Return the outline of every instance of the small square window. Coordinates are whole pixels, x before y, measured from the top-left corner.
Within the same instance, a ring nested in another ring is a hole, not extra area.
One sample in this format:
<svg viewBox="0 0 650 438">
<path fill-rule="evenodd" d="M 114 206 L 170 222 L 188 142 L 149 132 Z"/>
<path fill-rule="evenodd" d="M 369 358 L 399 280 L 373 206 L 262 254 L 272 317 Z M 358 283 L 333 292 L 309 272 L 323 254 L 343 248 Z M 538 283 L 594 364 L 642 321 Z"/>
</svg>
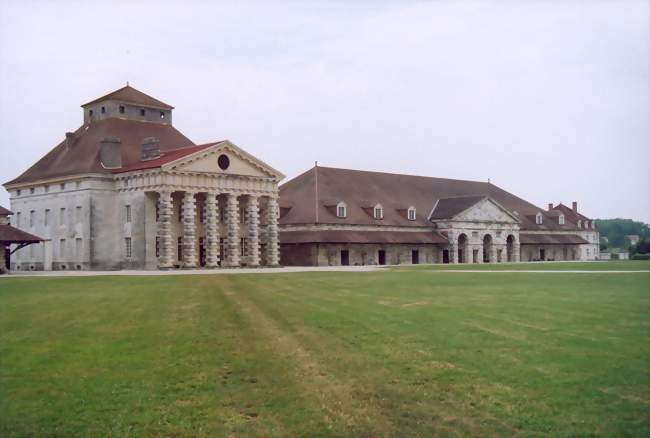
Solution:
<svg viewBox="0 0 650 438">
<path fill-rule="evenodd" d="M 126 113 L 125 112 L 125 107 L 121 105 L 120 107 L 119 105 L 119 112 L 122 114 Z"/>
</svg>

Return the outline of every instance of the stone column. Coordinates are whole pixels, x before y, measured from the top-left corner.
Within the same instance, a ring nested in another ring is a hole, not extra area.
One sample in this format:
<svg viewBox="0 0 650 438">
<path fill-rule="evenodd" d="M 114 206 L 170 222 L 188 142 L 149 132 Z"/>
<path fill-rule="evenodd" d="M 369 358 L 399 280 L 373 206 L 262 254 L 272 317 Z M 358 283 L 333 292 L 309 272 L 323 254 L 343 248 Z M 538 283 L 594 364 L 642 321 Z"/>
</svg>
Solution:
<svg viewBox="0 0 650 438">
<path fill-rule="evenodd" d="M 481 264 L 483 263 L 483 253 L 484 247 L 482 244 L 476 246 L 477 252 L 477 260 L 473 261 L 476 263 Z"/>
<path fill-rule="evenodd" d="M 497 250 L 499 249 L 495 243 L 494 242 L 491 244 L 490 255 L 490 263 L 498 263 L 497 254 Z"/>
<path fill-rule="evenodd" d="M 260 253 L 259 230 L 259 205 L 257 196 L 249 195 L 246 211 L 246 216 L 248 231 L 248 261 L 247 265 L 251 267 L 255 267 L 260 265 Z"/>
<path fill-rule="evenodd" d="M 513 243 L 513 262 L 517 262 L 516 263 L 520 262 L 520 244 L 517 238 Z"/>
<path fill-rule="evenodd" d="M 159 238 L 159 246 L 158 269 L 168 269 L 173 268 L 173 252 L 172 231 L 173 201 L 170 191 L 160 191 L 158 199 L 158 215 L 157 234 Z"/>
<path fill-rule="evenodd" d="M 185 192 L 182 208 L 183 208 L 183 237 L 182 242 L 183 258 L 183 262 L 182 266 L 185 268 L 197 268 L 196 239 L 196 205 L 195 194 L 192 192 Z"/>
<path fill-rule="evenodd" d="M 266 249 L 267 255 L 266 260 L 268 266 L 279 266 L 279 236 L 278 231 L 279 207 L 277 198 L 269 197 L 267 205 L 267 241 Z"/>
<path fill-rule="evenodd" d="M 232 267 L 236 267 L 240 266 L 240 250 L 239 221 L 239 208 L 237 195 L 232 193 L 227 195 L 226 215 L 227 235 L 227 258 L 222 264 L 223 266 Z"/>
<path fill-rule="evenodd" d="M 206 268 L 217 268 L 219 265 L 219 209 L 217 195 L 213 192 L 207 194 L 205 202 L 206 238 L 205 237 L 206 253 Z"/>
</svg>

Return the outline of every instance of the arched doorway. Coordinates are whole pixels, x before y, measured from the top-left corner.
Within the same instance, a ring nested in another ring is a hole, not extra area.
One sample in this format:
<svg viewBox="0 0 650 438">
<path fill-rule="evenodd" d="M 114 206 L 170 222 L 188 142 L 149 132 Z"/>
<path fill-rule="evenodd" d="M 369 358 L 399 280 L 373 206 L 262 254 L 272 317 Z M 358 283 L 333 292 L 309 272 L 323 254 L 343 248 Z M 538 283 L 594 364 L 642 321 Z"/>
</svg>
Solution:
<svg viewBox="0 0 650 438">
<path fill-rule="evenodd" d="M 467 263 L 468 240 L 467 235 L 463 233 L 459 235 L 458 240 L 458 263 Z"/>
<path fill-rule="evenodd" d="M 494 260 L 491 260 L 492 254 L 492 237 L 490 234 L 486 234 L 483 239 L 483 262 L 486 263 L 494 262 Z"/>
<path fill-rule="evenodd" d="M 507 237 L 507 247 L 506 245 L 507 253 L 507 261 L 509 262 L 513 262 L 514 260 L 514 252 L 515 238 L 512 234 Z"/>
</svg>

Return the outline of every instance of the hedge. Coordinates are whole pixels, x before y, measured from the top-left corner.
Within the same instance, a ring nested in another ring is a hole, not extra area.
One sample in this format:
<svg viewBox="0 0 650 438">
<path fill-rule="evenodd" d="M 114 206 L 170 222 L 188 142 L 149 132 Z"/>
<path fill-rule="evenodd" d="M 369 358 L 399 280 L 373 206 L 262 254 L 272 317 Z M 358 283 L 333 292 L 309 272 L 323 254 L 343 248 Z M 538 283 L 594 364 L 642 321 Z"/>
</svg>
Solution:
<svg viewBox="0 0 650 438">
<path fill-rule="evenodd" d="M 650 260 L 650 253 L 645 253 L 647 254 L 636 254 L 632 256 L 631 257 L 632 260 Z"/>
</svg>

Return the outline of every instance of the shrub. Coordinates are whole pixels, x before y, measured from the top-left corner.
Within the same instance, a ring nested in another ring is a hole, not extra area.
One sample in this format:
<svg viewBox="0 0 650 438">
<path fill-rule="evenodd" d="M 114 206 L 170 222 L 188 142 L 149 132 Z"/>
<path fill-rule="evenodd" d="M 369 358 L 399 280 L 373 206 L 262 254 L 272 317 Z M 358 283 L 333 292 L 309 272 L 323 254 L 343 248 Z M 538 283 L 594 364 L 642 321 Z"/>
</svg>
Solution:
<svg viewBox="0 0 650 438">
<path fill-rule="evenodd" d="M 632 260 L 650 260 L 650 253 L 646 254 L 636 254 L 631 257 Z"/>
</svg>

